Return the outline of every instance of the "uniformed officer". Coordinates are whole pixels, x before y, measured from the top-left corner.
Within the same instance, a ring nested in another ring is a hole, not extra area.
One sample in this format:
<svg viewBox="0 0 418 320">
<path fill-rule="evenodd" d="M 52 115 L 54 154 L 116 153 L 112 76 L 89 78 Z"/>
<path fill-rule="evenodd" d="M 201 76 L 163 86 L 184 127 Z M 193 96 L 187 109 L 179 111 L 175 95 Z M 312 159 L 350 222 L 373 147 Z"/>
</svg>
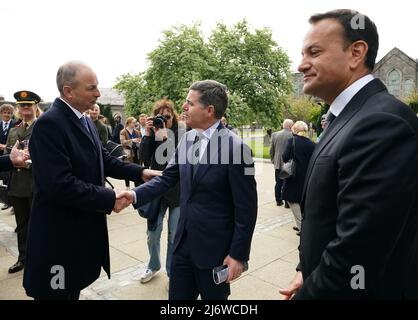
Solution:
<svg viewBox="0 0 418 320">
<path fill-rule="evenodd" d="M 33 190 L 33 180 L 31 167 L 25 168 L 14 168 L 12 171 L 9 186 L 9 198 L 14 209 L 17 227 L 16 229 L 18 241 L 18 248 L 19 252 L 18 261 L 8 269 L 8 273 L 16 273 L 24 268 L 27 229 L 31 207 Z M 21 149 L 27 152 L 29 141 L 36 118 L 39 113 L 38 104 L 41 100 L 40 96 L 30 91 L 25 90 L 19 91 L 14 94 L 16 101 L 18 117 L 22 120 L 11 129 L 6 143 L 7 147 L 5 151 L 9 151 L 18 139 L 21 145 Z"/>
</svg>

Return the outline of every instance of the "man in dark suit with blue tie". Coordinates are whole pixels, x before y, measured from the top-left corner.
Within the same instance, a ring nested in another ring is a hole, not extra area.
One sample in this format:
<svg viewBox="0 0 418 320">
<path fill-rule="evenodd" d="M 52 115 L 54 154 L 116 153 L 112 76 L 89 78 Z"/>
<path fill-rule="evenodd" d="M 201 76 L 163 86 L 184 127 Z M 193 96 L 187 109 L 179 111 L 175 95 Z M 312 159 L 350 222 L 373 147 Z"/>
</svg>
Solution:
<svg viewBox="0 0 418 320">
<path fill-rule="evenodd" d="M 7 138 L 9 134 L 10 130 L 14 125 L 15 121 L 12 119 L 14 108 L 11 104 L 3 104 L 0 108 L 1 121 L 0 122 L 0 156 L 3 155 L 6 147 Z M 8 185 L 10 177 L 10 172 L 5 171 L 0 174 L 0 178 L 3 182 L 4 185 Z M 4 205 L 0 210 L 7 210 L 10 206 L 9 201 L 5 199 L 6 203 Z"/>
<path fill-rule="evenodd" d="M 351 10 L 337 10 L 310 17 L 311 28 L 304 40 L 299 71 L 304 73 L 304 93 L 322 98 L 330 106 L 329 123 L 321 139 L 313 153 L 307 170 L 302 201 L 302 217 L 299 272 L 289 287 L 280 291 L 286 298 L 303 299 L 418 299 L 418 120 L 415 114 L 404 104 L 388 93 L 383 83 L 372 76 L 379 43 L 376 26 L 368 17 Z"/>
<path fill-rule="evenodd" d="M 207 80 L 194 83 L 190 88 L 186 101 L 183 106 L 186 124 L 194 129 L 186 133 L 181 140 L 174 156 L 160 177 L 153 178 L 150 182 L 124 193 L 137 207 L 164 193 L 179 181 L 181 190 L 180 201 L 180 217 L 175 238 L 169 288 L 169 300 L 196 299 L 200 293 L 202 300 L 211 299 L 227 300 L 230 290 L 229 282 L 239 277 L 244 270 L 249 257 L 252 237 L 257 215 L 257 193 L 254 175 L 254 166 L 250 150 L 238 136 L 223 126 L 220 121 L 227 107 L 228 99 L 225 86 L 215 81 Z M 212 269 L 221 265 L 228 265 L 228 277 L 226 282 L 215 284 Z"/>
<path fill-rule="evenodd" d="M 28 233 L 26 258 L 23 284 L 28 295 L 38 299 L 78 299 L 80 291 L 98 278 L 102 267 L 110 277 L 109 245 L 107 229 L 106 215 L 114 211 L 118 212 L 128 205 L 124 199 L 117 199 L 115 191 L 104 186 L 105 177 L 109 176 L 120 179 L 139 180 L 148 177 L 149 171 L 138 165 L 125 163 L 112 156 L 103 148 L 94 125 L 84 112 L 93 108 L 99 95 L 97 76 L 90 67 L 81 62 L 73 61 L 60 66 L 57 75 L 57 84 L 60 95 L 53 103 L 50 109 L 38 119 L 33 129 L 29 146 L 35 187 Z"/>
<path fill-rule="evenodd" d="M 12 105 L 10 104 L 3 104 L 0 108 L 1 121 L 0 122 L 0 155 L 3 155 L 6 144 L 7 138 L 10 130 L 13 126 L 15 122 L 12 118 L 14 109 Z"/>
</svg>

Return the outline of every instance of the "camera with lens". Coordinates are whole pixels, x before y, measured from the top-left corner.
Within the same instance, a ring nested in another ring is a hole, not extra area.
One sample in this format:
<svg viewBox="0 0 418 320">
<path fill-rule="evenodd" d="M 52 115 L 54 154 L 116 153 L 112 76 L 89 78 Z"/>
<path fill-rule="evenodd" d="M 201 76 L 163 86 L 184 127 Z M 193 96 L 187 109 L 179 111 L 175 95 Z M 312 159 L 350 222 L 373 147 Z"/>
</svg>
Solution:
<svg viewBox="0 0 418 320">
<path fill-rule="evenodd" d="M 158 129 L 160 129 L 164 128 L 164 124 L 167 124 L 167 122 L 169 119 L 168 117 L 161 115 L 157 115 L 152 119 L 153 121 L 153 126 Z"/>
</svg>

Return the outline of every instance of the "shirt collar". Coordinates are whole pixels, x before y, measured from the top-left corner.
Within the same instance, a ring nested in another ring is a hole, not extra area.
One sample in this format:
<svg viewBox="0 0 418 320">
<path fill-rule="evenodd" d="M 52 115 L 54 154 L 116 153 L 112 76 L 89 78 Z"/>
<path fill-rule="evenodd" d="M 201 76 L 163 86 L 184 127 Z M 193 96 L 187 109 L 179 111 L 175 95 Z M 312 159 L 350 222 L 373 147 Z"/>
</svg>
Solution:
<svg viewBox="0 0 418 320">
<path fill-rule="evenodd" d="M 62 101 L 74 112 L 78 119 L 82 119 L 80 118 L 84 115 L 76 109 L 74 108 L 67 102 L 60 97 L 58 98 Z"/>
<path fill-rule="evenodd" d="M 353 83 L 343 91 L 342 91 L 332 103 L 330 107 L 330 113 L 331 111 L 336 117 L 342 112 L 345 107 L 350 101 L 354 96 L 356 94 L 367 84 L 374 79 L 373 75 L 369 74 L 365 76 L 364 76 Z"/>
<path fill-rule="evenodd" d="M 28 124 L 28 126 L 29 128 L 32 124 L 36 119 L 36 118 L 32 120 L 27 122 L 23 121 L 22 120 L 23 125 Z"/>
<path fill-rule="evenodd" d="M 195 130 L 202 135 L 208 140 L 210 140 L 213 134 L 218 127 L 220 123 L 220 120 L 218 120 L 210 127 L 204 131 L 200 131 L 202 132 Z"/>
</svg>

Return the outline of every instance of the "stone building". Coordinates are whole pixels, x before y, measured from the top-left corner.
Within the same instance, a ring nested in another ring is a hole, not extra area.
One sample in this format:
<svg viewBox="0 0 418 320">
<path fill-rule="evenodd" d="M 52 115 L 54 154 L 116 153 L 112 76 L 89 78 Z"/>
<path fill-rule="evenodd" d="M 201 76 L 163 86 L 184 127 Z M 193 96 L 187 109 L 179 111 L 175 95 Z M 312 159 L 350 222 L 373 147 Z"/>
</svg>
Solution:
<svg viewBox="0 0 418 320">
<path fill-rule="evenodd" d="M 119 112 L 122 116 L 122 123 L 124 123 L 125 119 L 125 113 L 124 109 L 125 101 L 124 97 L 120 94 L 115 89 L 109 88 L 99 88 L 101 95 L 98 99 L 97 102 L 103 105 L 111 106 L 110 107 L 113 115 L 114 113 Z"/>
<path fill-rule="evenodd" d="M 375 77 L 380 79 L 387 87 L 389 92 L 398 98 L 403 99 L 409 96 L 414 90 L 418 90 L 418 59 L 415 60 L 403 52 L 399 49 L 395 47 L 384 56 L 381 60 L 376 63 L 373 73 Z M 292 74 L 293 79 L 292 79 L 294 91 L 294 97 L 298 98 L 303 96 L 303 74 L 299 72 Z"/>
<path fill-rule="evenodd" d="M 380 60 L 375 66 L 373 73 L 373 75 L 381 80 L 387 87 L 389 92 L 398 98 L 401 99 L 408 97 L 413 91 L 418 89 L 417 82 L 418 84 L 418 60 L 413 59 L 399 49 L 395 47 Z"/>
</svg>

